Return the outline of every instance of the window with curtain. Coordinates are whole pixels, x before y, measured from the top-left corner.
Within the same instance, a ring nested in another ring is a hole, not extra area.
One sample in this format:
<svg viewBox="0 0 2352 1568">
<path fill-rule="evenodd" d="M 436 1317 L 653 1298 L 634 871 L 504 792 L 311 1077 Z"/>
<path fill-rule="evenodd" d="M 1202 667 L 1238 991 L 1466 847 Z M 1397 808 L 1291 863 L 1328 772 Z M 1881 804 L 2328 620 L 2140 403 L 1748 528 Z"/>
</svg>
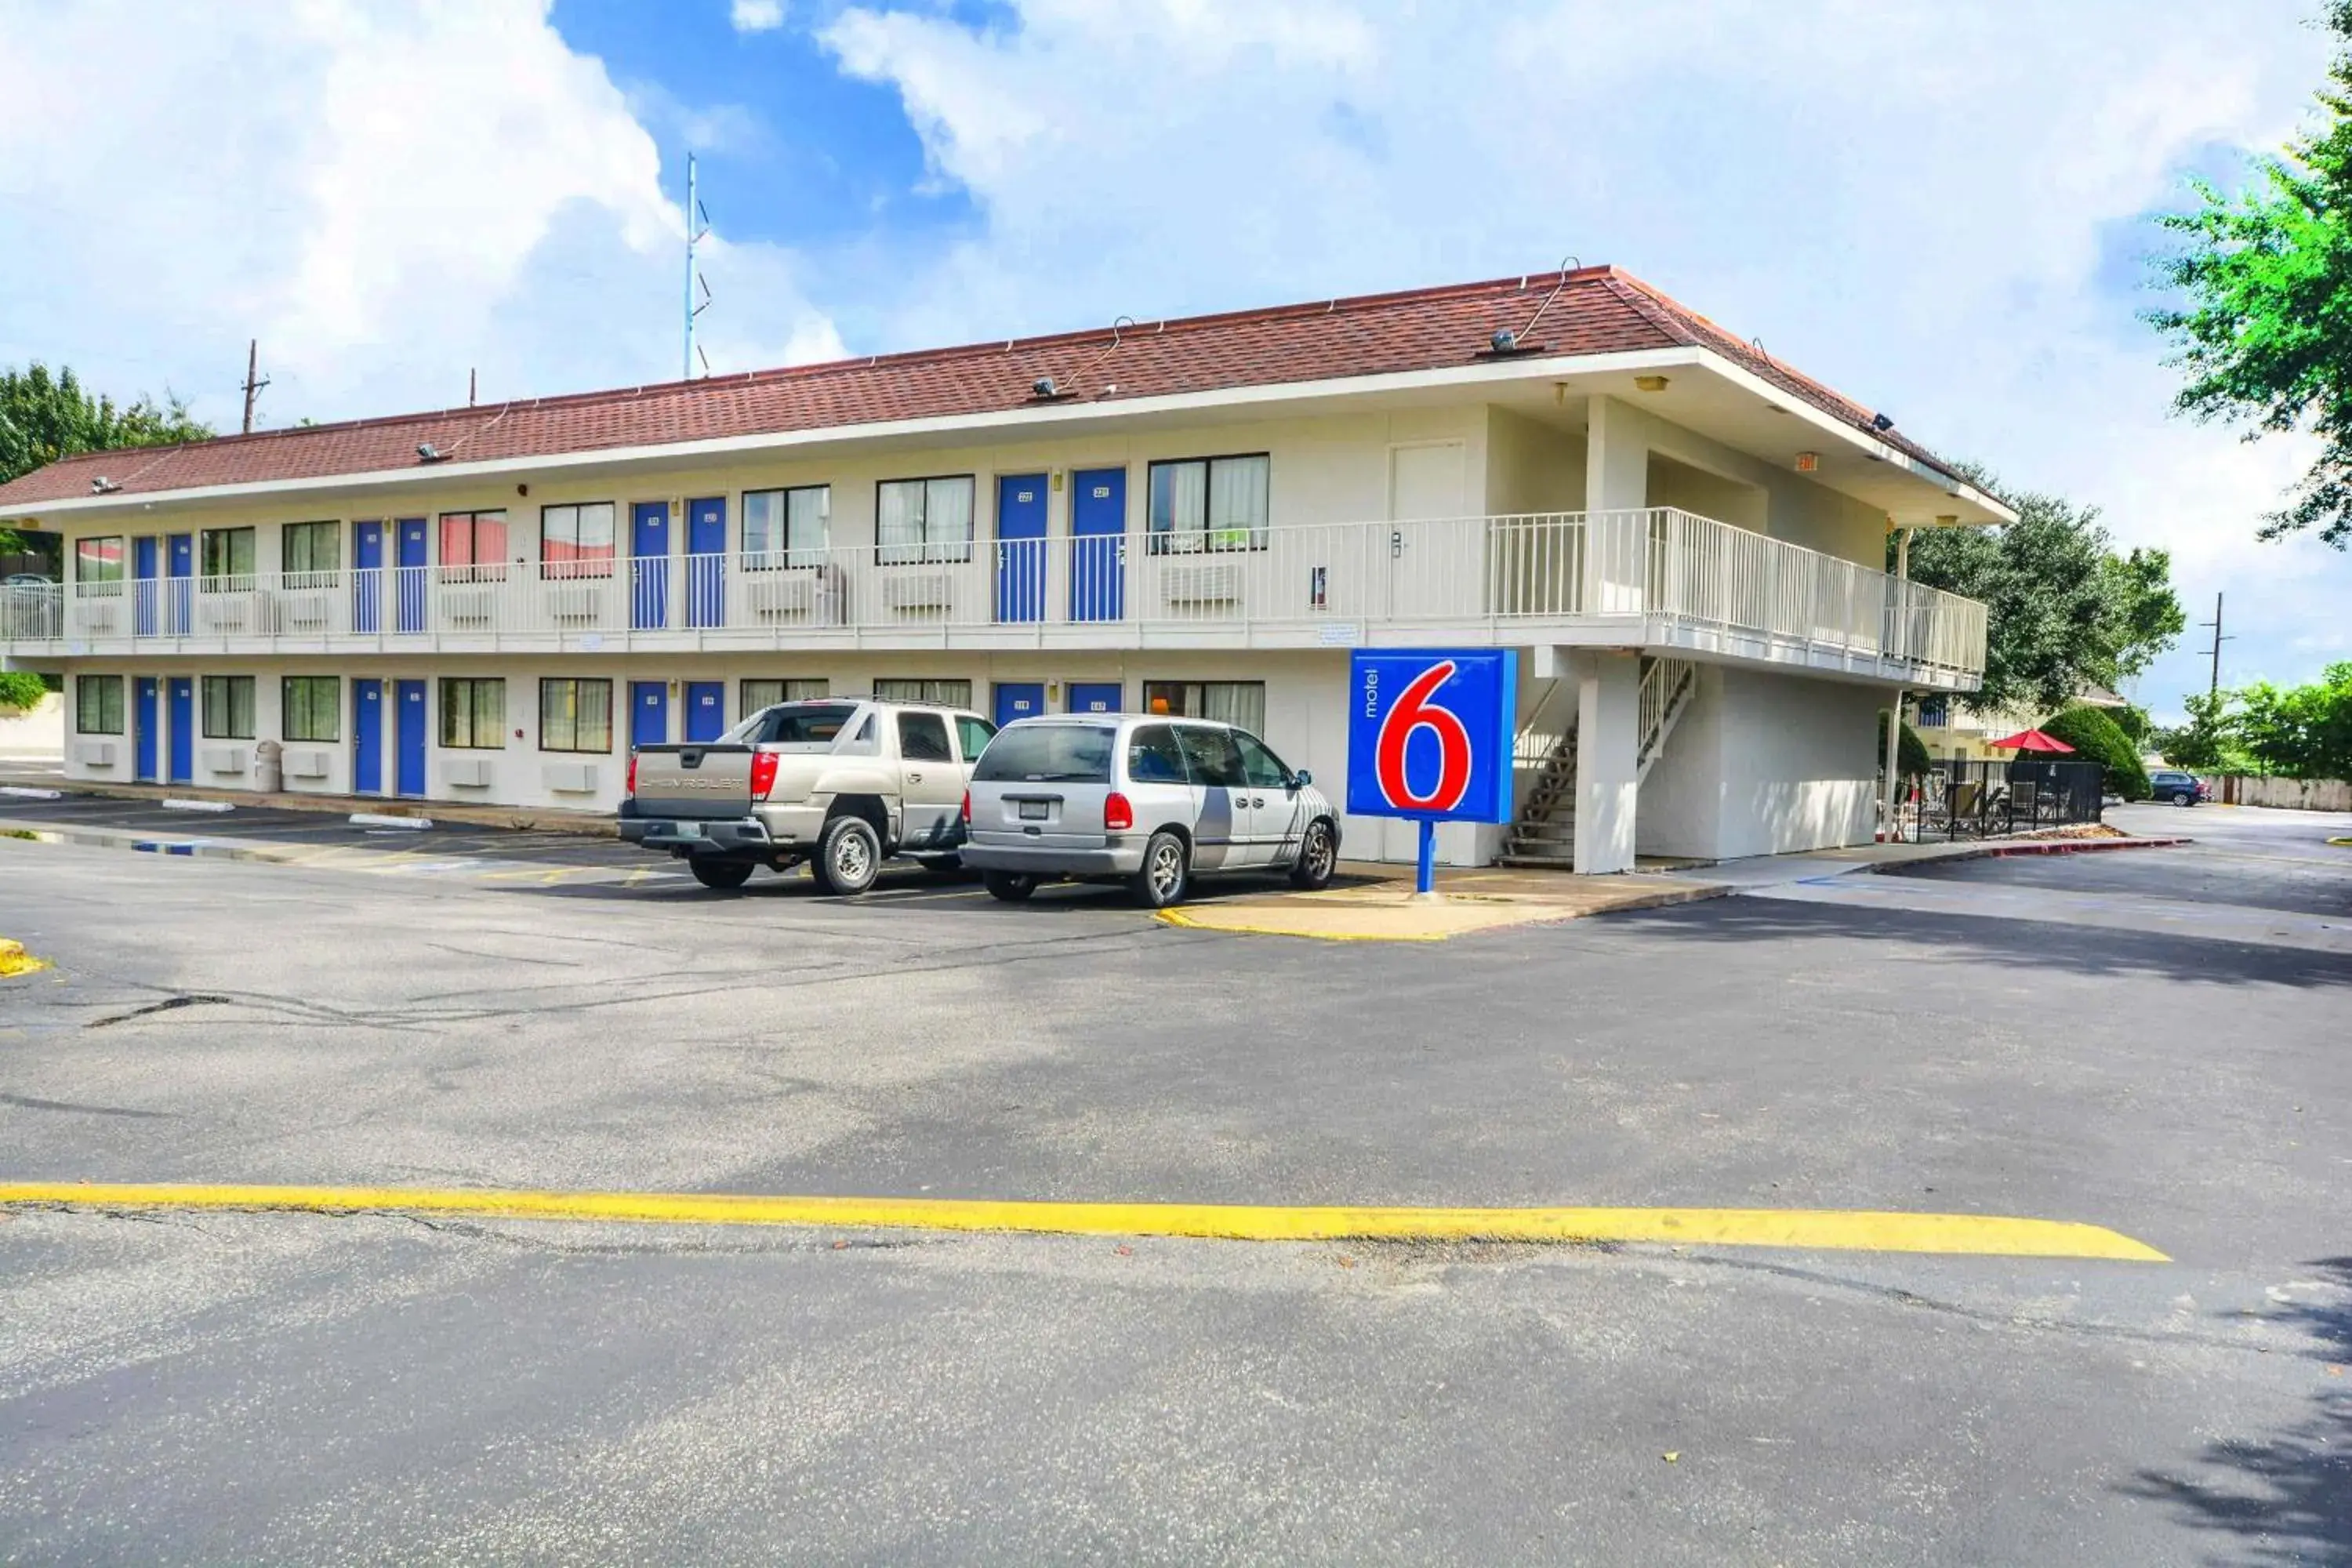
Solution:
<svg viewBox="0 0 2352 1568">
<path fill-rule="evenodd" d="M 1146 710 L 1151 714 L 1202 718 L 1233 724 L 1261 736 L 1264 732 L 1265 684 L 1258 681 L 1200 682 L 1146 681 L 1144 690 Z"/>
<path fill-rule="evenodd" d="M 330 676 L 289 676 L 282 679 L 280 731 L 287 742 L 335 742 L 340 738 L 341 678 Z"/>
<path fill-rule="evenodd" d="M 205 591 L 247 591 L 255 586 L 256 559 L 256 529 L 249 527 L 202 531 L 199 539 L 199 572 Z"/>
<path fill-rule="evenodd" d="M 540 751 L 610 753 L 613 742 L 613 681 L 604 679 L 551 678 L 540 681 Z"/>
<path fill-rule="evenodd" d="M 745 679 L 740 683 L 740 711 L 746 716 L 782 702 L 821 700 L 829 696 L 829 680 L 822 679 Z"/>
<path fill-rule="evenodd" d="M 975 480 L 972 475 L 883 481 L 877 485 L 877 563 L 970 562 L 972 552 Z"/>
<path fill-rule="evenodd" d="M 202 732 L 205 738 L 252 739 L 255 733 L 255 679 L 248 675 L 233 676 L 207 676 L 203 678 Z"/>
<path fill-rule="evenodd" d="M 1150 553 L 1266 549 L 1270 512 L 1270 458 L 1264 454 L 1153 462 L 1150 465 L 1147 531 Z"/>
<path fill-rule="evenodd" d="M 610 502 L 546 506 L 541 510 L 541 573 L 543 578 L 610 577 L 615 571 L 617 532 L 615 505 Z"/>
<path fill-rule="evenodd" d="M 506 574 L 508 528 L 506 512 L 502 510 L 473 512 L 446 513 L 439 518 L 440 562 L 444 582 L 503 581 Z"/>
<path fill-rule="evenodd" d="M 829 540 L 830 486 L 820 485 L 788 489 L 743 492 L 743 564 L 749 571 L 814 566 L 822 563 Z"/>
<path fill-rule="evenodd" d="M 75 705 L 75 725 L 77 733 L 117 735 L 124 732 L 124 678 L 119 675 L 79 675 L 74 678 Z"/>
<path fill-rule="evenodd" d="M 121 535 L 79 539 L 75 547 L 75 578 L 83 597 L 119 595 L 124 576 L 124 540 Z"/>
<path fill-rule="evenodd" d="M 281 531 L 281 571 L 289 587 L 335 586 L 341 565 L 341 524 L 331 521 L 287 524 Z"/>
<path fill-rule="evenodd" d="M 440 683 L 440 745 L 455 749 L 503 749 L 505 742 L 504 680 L 499 679 L 444 678 Z"/>
<path fill-rule="evenodd" d="M 877 700 L 956 708 L 971 708 L 972 685 L 969 679 L 877 679 L 873 685 L 873 695 Z"/>
</svg>

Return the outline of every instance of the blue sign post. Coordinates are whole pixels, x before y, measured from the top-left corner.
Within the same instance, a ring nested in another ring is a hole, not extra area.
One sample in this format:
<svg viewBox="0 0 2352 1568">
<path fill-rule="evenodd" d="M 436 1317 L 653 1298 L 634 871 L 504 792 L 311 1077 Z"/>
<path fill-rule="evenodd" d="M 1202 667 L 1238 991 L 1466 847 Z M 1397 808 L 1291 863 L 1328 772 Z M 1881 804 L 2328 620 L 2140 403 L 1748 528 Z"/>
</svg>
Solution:
<svg viewBox="0 0 2352 1568">
<path fill-rule="evenodd" d="M 1512 814 L 1512 755 L 1517 720 L 1516 655 L 1509 650 L 1359 650 L 1353 655 L 1349 688 L 1349 753 L 1346 806 L 1351 815 L 1396 816 L 1421 823 L 1416 891 L 1424 895 L 1433 892 L 1435 826 L 1442 821 L 1508 822 Z"/>
</svg>

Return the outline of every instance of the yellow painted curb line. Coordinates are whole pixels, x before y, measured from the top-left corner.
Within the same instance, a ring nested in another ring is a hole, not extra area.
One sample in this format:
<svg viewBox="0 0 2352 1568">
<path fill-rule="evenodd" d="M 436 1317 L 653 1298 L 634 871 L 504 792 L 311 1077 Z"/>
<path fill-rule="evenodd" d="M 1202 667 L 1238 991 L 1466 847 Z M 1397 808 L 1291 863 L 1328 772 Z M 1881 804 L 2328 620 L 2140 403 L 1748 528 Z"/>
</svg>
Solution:
<svg viewBox="0 0 2352 1568">
<path fill-rule="evenodd" d="M 2329 837 L 2326 841 L 2329 845 L 2333 846 L 2352 847 L 2352 837 Z"/>
<path fill-rule="evenodd" d="M 1289 926 L 1262 925 L 1221 919 L 1204 920 L 1190 917 L 1172 908 L 1157 911 L 1157 920 L 1174 927 L 1233 934 L 1257 934 L 1336 942 L 1439 942 L 1464 932 L 1381 933 L 1371 932 L 1337 932 L 1306 930 Z"/>
<path fill-rule="evenodd" d="M 1208 1237 L 1265 1241 L 1343 1239 L 1412 1241 L 1618 1242 L 2165 1261 L 2166 1254 L 2107 1228 L 2073 1222 L 1950 1214 L 1686 1208 L 1428 1208 L 1097 1203 L 363 1187 L 0 1182 L 0 1205 L 54 1205 L 127 1208 L 424 1213 L 513 1218 Z"/>
<path fill-rule="evenodd" d="M 20 942 L 11 939 L 0 938 L 0 980 L 38 972 L 51 967 L 47 961 L 28 953 Z"/>
</svg>

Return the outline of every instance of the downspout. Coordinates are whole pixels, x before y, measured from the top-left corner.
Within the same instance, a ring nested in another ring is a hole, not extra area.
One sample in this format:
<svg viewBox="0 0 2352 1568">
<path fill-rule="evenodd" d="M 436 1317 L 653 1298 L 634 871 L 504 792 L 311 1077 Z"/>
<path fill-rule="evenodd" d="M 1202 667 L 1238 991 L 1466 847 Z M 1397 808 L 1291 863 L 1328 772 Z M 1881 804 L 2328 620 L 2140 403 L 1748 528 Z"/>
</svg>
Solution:
<svg viewBox="0 0 2352 1568">
<path fill-rule="evenodd" d="M 1899 742 L 1905 689 L 1899 684 L 1893 692 L 1885 737 L 1881 842 L 1891 842 L 1899 838 Z M 1897 526 L 1897 559 L 1895 579 L 1898 584 L 1907 581 L 1908 549 L 1911 532 L 1909 526 Z M 1900 592 L 1896 592 L 1895 613 L 1889 616 L 1889 644 L 1895 645 L 1905 641 L 1897 630 L 1906 625 Z M 1900 654 L 1896 647 L 1891 646 L 1887 651 Z"/>
</svg>

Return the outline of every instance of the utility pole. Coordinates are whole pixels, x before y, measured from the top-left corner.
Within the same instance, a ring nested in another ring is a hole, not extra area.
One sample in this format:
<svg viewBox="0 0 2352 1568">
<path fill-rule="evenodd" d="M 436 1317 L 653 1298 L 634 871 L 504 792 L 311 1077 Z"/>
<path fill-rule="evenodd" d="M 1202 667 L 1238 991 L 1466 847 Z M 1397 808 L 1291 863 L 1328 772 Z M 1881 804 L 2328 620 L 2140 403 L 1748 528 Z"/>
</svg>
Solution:
<svg viewBox="0 0 2352 1568">
<path fill-rule="evenodd" d="M 267 379 L 257 378 L 257 339 L 249 340 L 247 374 L 242 385 L 244 393 L 243 434 L 252 434 L 256 404 L 258 392 L 270 384 Z"/>
<path fill-rule="evenodd" d="M 477 405 L 477 383 L 478 372 L 476 368 L 469 367 L 467 405 L 471 407 Z"/>
<path fill-rule="evenodd" d="M 710 292 L 696 268 L 696 250 L 698 241 L 709 232 L 708 218 L 698 197 L 696 159 L 690 151 L 687 158 L 686 247 L 683 305 L 684 345 L 682 359 L 682 379 L 692 380 L 698 351 L 695 342 L 696 319 L 711 301 Z M 702 296 L 698 304 L 695 297 L 698 286 Z M 702 356 L 706 374 L 708 370 L 707 356 Z"/>
<path fill-rule="evenodd" d="M 2211 621 L 2198 625 L 2210 626 L 2214 633 L 2211 649 L 2211 671 L 2209 686 L 2209 699 L 2218 697 L 2218 679 L 2221 643 L 2235 637 L 2225 637 L 2222 633 L 2223 616 L 2223 595 L 2217 591 L 2215 616 Z"/>
</svg>

